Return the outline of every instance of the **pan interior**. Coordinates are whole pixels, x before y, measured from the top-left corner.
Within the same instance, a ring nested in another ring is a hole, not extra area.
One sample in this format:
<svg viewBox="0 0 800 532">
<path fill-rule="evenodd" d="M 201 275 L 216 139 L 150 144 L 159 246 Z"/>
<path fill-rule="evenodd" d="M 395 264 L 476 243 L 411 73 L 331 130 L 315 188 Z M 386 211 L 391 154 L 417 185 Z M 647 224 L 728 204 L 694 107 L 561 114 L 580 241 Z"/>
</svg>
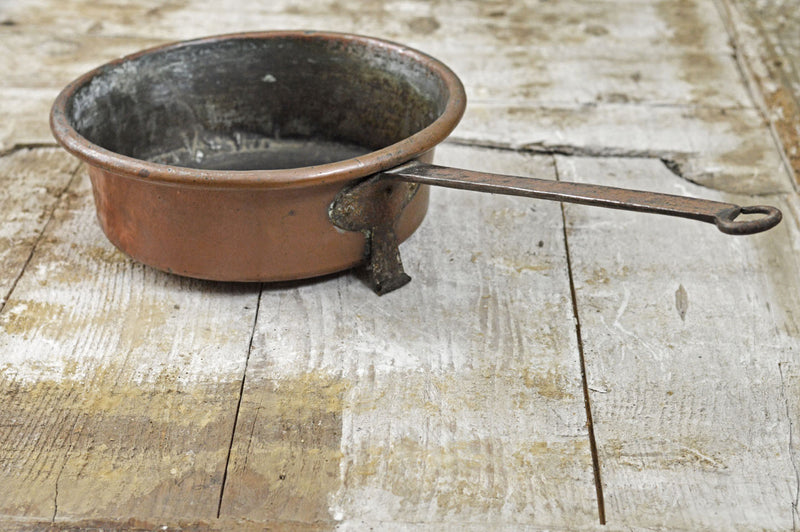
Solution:
<svg viewBox="0 0 800 532">
<path fill-rule="evenodd" d="M 67 117 L 77 132 L 91 142 L 114 153 L 168 165 L 216 170 L 265 170 L 310 166 L 348 159 L 392 145 L 431 125 L 445 110 L 449 94 L 440 76 L 416 58 L 367 41 L 353 41 L 307 36 L 284 36 L 266 39 L 244 38 L 202 42 L 155 51 L 106 67 L 76 91 L 67 104 Z"/>
</svg>

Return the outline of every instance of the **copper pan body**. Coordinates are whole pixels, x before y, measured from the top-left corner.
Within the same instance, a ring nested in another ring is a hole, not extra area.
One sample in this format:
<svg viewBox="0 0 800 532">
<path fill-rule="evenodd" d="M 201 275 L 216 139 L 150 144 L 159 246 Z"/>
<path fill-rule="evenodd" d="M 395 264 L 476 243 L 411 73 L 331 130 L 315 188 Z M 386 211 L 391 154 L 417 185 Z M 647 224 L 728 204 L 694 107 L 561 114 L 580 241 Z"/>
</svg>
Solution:
<svg viewBox="0 0 800 532">
<path fill-rule="evenodd" d="M 467 101 L 460 81 L 446 66 L 421 52 L 390 42 L 354 35 L 312 32 L 266 32 L 228 35 L 162 46 L 121 58 L 84 75 L 66 87 L 57 98 L 51 113 L 51 128 L 59 143 L 88 164 L 100 226 L 113 244 L 135 259 L 161 270 L 197 278 L 230 281 L 278 281 L 307 278 L 345 270 L 364 261 L 365 235 L 336 228 L 329 219 L 329 207 L 340 190 L 369 176 L 413 160 L 430 161 L 435 147 L 454 129 L 462 115 Z M 429 193 L 424 185 L 398 219 L 397 236 L 402 240 L 411 235 L 426 215 Z"/>
</svg>

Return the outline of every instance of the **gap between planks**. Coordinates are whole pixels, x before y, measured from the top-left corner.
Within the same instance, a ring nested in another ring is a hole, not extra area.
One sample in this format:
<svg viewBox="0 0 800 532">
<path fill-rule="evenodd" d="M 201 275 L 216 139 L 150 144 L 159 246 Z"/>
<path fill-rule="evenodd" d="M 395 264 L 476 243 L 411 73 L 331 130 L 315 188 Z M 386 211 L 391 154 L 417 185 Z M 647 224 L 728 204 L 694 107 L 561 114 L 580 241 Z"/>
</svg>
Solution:
<svg viewBox="0 0 800 532">
<path fill-rule="evenodd" d="M 739 28 L 741 20 L 734 14 L 737 8 L 731 5 L 731 0 L 714 0 L 715 7 L 718 12 L 730 41 L 736 69 L 751 101 L 768 128 L 775 147 L 788 174 L 794 178 L 792 184 L 797 188 L 800 184 L 800 178 L 789 152 L 792 142 L 797 139 L 789 134 L 784 134 L 791 120 L 792 110 L 786 111 L 773 100 L 773 107 L 767 102 L 769 95 L 763 81 L 774 82 L 773 72 L 768 71 L 767 80 L 761 81 L 757 72 L 760 65 L 752 63 L 766 63 L 769 58 L 761 57 L 750 57 L 746 40 Z M 763 42 L 757 44 L 764 46 Z M 761 68 L 769 68 L 765 65 Z M 790 115 L 787 119 L 786 114 Z"/>
<path fill-rule="evenodd" d="M 53 142 L 32 142 L 28 143 L 17 143 L 4 150 L 0 150 L 0 157 L 5 157 L 22 150 L 30 150 L 42 148 L 59 148 L 60 144 Z"/>
<path fill-rule="evenodd" d="M 0 302 L 0 313 L 1 315 L 7 303 L 11 298 L 20 280 L 24 274 L 32 260 L 38 247 L 47 231 L 55 216 L 56 211 L 62 202 L 65 195 L 73 185 L 79 173 L 83 168 L 82 163 L 77 163 L 68 180 L 64 187 L 60 190 L 47 215 L 47 220 L 40 231 L 31 247 L 27 257 L 4 297 Z M 29 149 L 34 150 L 40 148 L 50 148 L 57 147 L 57 145 L 46 143 L 36 143 L 32 144 L 24 144 L 16 145 L 0 154 L 0 157 L 6 157 L 18 151 Z M 58 511 L 58 483 L 63 471 L 64 466 L 63 464 L 56 479 L 53 498 L 54 508 L 52 517 L 50 522 L 54 524 Z"/>
<path fill-rule="evenodd" d="M 589 391 L 580 321 L 569 246 L 566 215 L 563 202 L 560 202 L 561 216 L 568 277 L 578 351 L 579 357 L 582 386 L 588 435 L 592 460 L 592 464 L 597 503 L 598 516 L 600 525 L 606 525 L 605 506 L 599 458 L 594 429 Z M 560 181 L 557 161 L 553 157 L 553 166 L 556 180 Z"/>
<path fill-rule="evenodd" d="M 791 410 L 788 396 L 786 390 L 785 376 L 782 367 L 784 363 L 779 362 L 778 367 L 781 387 L 780 394 L 784 401 L 786 415 L 789 427 L 788 442 L 789 454 L 795 477 L 795 488 L 792 499 L 792 530 L 797 530 L 800 513 L 798 506 L 800 502 L 800 468 L 795 458 L 794 448 L 793 427 L 794 423 L 791 416 Z"/>
<path fill-rule="evenodd" d="M 264 288 L 264 282 L 259 283 L 259 292 L 254 315 L 251 333 L 249 338 L 247 354 L 242 375 L 238 399 L 234 417 L 229 445 L 226 456 L 225 466 L 223 473 L 217 511 L 217 519 L 220 518 L 231 455 L 234 443 L 242 401 L 245 389 L 245 383 L 255 334 L 257 327 L 262 295 Z"/>
<path fill-rule="evenodd" d="M 659 161 L 675 176 L 687 182 L 709 190 L 726 192 L 687 176 L 681 159 L 690 155 L 681 151 L 623 149 L 601 146 L 585 146 L 566 144 L 556 144 L 532 143 L 516 146 L 508 144 L 499 144 L 495 142 L 449 137 L 446 142 L 453 145 L 534 155 L 545 155 L 584 158 L 607 159 L 651 159 Z M 793 192 L 785 191 L 771 191 L 755 192 L 749 192 L 733 193 L 753 198 L 785 197 Z"/>
<path fill-rule="evenodd" d="M 623 149 L 601 146 L 585 146 L 564 144 L 529 143 L 518 147 L 490 142 L 474 141 L 456 138 L 448 138 L 447 142 L 455 145 L 538 155 L 548 155 L 552 156 L 559 155 L 570 157 L 614 158 L 637 159 L 658 159 L 671 172 L 678 177 L 687 181 L 702 186 L 706 186 L 686 176 L 680 159 L 689 155 L 685 153 L 665 150 L 649 150 Z"/>
<path fill-rule="evenodd" d="M 0 301 L 0 313 L 1 315 L 7 303 L 10 299 L 19 281 L 23 276 L 35 253 L 37 248 L 45 234 L 54 217 L 56 210 L 62 201 L 64 196 L 74 183 L 77 175 L 83 168 L 83 164 L 78 164 L 72 172 L 68 181 L 64 187 L 59 192 L 48 213 L 46 222 L 37 236 L 23 265 L 14 279 L 7 292 Z M 0 157 L 7 155 L 3 153 Z M 42 146 L 46 148 L 51 146 Z"/>
</svg>

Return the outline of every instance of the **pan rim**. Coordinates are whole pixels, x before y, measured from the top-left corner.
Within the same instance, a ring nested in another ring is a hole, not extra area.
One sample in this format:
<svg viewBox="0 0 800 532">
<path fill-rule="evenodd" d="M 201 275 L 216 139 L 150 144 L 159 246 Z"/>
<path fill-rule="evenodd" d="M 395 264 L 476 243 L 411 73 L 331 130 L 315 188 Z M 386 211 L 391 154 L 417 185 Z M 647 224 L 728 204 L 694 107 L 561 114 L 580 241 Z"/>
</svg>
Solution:
<svg viewBox="0 0 800 532">
<path fill-rule="evenodd" d="M 124 177 L 168 185 L 231 189 L 242 188 L 295 188 L 353 181 L 395 167 L 420 156 L 442 142 L 455 128 L 466 109 L 466 95 L 463 85 L 455 73 L 442 62 L 418 50 L 392 41 L 357 34 L 303 30 L 272 31 L 231 33 L 169 43 L 145 49 L 108 62 L 82 75 L 67 85 L 56 98 L 50 111 L 50 127 L 55 138 L 66 150 L 91 165 Z M 357 157 L 320 165 L 274 170 L 213 170 L 189 168 L 152 162 L 120 154 L 102 147 L 88 140 L 71 125 L 66 113 L 67 104 L 78 90 L 107 69 L 147 55 L 180 48 L 238 39 L 270 39 L 275 38 L 300 38 L 337 40 L 346 43 L 358 43 L 368 46 L 374 46 L 409 58 L 424 65 L 439 77 L 449 93 L 444 110 L 432 123 L 414 134 L 388 146 Z"/>
</svg>

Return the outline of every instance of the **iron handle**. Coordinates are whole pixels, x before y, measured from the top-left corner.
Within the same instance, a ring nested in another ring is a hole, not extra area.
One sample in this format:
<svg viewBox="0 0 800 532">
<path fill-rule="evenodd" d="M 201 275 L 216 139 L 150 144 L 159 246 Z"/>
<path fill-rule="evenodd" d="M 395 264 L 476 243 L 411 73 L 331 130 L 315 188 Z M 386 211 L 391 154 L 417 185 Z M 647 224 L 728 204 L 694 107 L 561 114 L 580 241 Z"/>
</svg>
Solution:
<svg viewBox="0 0 800 532">
<path fill-rule="evenodd" d="M 781 210 L 771 206 L 751 206 L 741 207 L 733 204 L 688 197 L 590 184 L 575 183 L 487 173 L 423 163 L 417 161 L 383 172 L 384 176 L 397 178 L 410 182 L 461 189 L 521 196 L 612 208 L 682 217 L 715 224 L 723 233 L 738 235 L 752 234 L 765 231 L 777 225 L 782 219 Z M 735 221 L 740 214 L 764 214 L 759 219 Z"/>
<path fill-rule="evenodd" d="M 782 220 L 781 211 L 771 206 L 741 206 L 720 202 L 673 195 L 594 185 L 494 174 L 440 166 L 415 161 L 380 173 L 340 191 L 329 207 L 329 217 L 335 226 L 345 230 L 363 232 L 366 241 L 365 254 L 367 278 L 374 291 L 380 295 L 394 290 L 406 284 L 411 278 L 404 272 L 394 228 L 403 209 L 413 198 L 422 184 L 477 191 L 529 197 L 682 217 L 713 223 L 724 233 L 739 235 L 758 233 L 772 228 Z M 765 215 L 752 220 L 736 221 L 740 214 L 760 214 Z"/>
</svg>

